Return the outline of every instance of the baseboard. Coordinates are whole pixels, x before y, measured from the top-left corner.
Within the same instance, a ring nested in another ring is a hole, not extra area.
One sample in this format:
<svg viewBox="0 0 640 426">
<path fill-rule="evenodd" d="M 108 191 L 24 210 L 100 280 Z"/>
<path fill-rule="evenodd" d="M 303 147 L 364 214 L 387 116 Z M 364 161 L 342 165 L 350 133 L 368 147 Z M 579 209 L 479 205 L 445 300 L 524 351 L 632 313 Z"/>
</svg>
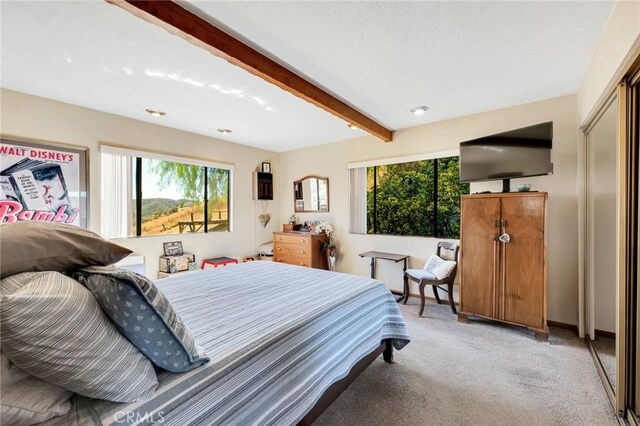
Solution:
<svg viewBox="0 0 640 426">
<path fill-rule="evenodd" d="M 547 323 L 548 327 L 554 327 L 568 330 L 573 331 L 578 336 L 579 332 L 577 325 L 561 322 L 557 321 L 547 320 Z"/>
<path fill-rule="evenodd" d="M 595 329 L 595 337 L 598 338 L 598 337 L 605 338 L 616 339 L 616 333 L 602 330 Z"/>
<path fill-rule="evenodd" d="M 549 320 L 548 319 L 547 324 L 550 327 L 554 327 L 568 330 L 573 331 L 578 336 L 579 332 L 577 325 L 561 322 Z M 437 303 L 437 300 L 433 297 L 427 296 L 424 298 L 428 301 Z M 442 304 L 450 305 L 447 297 L 441 297 Z M 408 296 L 413 297 L 420 299 L 420 296 L 416 294 L 410 292 Z M 610 333 L 605 331 L 596 330 L 596 335 L 597 337 L 599 332 L 604 333 Z M 602 335 L 602 337 L 610 337 L 606 335 Z M 456 305 L 459 305 L 459 302 L 456 302 Z M 615 339 L 615 333 L 612 333 L 614 337 Z"/>
</svg>

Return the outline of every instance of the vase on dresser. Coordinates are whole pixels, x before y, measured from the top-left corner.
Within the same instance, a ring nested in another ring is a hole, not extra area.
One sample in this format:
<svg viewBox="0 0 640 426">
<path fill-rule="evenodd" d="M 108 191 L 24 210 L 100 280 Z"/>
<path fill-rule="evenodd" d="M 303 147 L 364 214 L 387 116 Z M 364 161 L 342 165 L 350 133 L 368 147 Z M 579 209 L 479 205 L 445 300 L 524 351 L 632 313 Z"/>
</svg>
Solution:
<svg viewBox="0 0 640 426">
<path fill-rule="evenodd" d="M 336 260 L 337 250 L 336 246 L 334 244 L 330 244 L 325 248 L 325 252 L 327 259 L 328 267 L 330 271 L 335 271 Z"/>
</svg>

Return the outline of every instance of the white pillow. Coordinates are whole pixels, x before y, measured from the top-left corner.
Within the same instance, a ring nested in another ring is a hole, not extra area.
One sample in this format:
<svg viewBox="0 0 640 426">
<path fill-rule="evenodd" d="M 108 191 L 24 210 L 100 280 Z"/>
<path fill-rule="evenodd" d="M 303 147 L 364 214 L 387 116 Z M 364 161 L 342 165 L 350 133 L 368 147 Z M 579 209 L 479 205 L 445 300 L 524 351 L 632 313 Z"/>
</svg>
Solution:
<svg viewBox="0 0 640 426">
<path fill-rule="evenodd" d="M 452 261 L 446 261 L 434 254 L 432 254 L 427 261 L 423 269 L 428 271 L 435 275 L 438 280 L 441 280 L 448 277 L 451 273 L 456 265 L 456 262 Z"/>
<path fill-rule="evenodd" d="M 3 423 L 14 425 L 29 425 L 42 422 L 57 416 L 66 414 L 71 408 L 71 404 L 69 400 L 72 395 L 70 391 L 43 381 L 20 370 L 14 365 L 9 365 L 9 360 L 4 354 L 0 352 L 0 391 L 2 395 L 0 402 L 0 416 Z"/>
<path fill-rule="evenodd" d="M 454 261 L 456 261 L 455 254 L 455 250 L 449 250 L 443 247 L 441 247 L 440 252 L 440 257 L 445 260 Z"/>
</svg>

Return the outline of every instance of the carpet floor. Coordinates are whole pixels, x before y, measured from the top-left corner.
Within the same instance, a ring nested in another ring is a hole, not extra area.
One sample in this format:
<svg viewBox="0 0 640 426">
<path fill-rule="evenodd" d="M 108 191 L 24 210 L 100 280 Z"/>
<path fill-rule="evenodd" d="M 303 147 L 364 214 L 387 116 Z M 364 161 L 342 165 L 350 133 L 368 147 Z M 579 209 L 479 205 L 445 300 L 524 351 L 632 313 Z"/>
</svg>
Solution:
<svg viewBox="0 0 640 426">
<path fill-rule="evenodd" d="M 590 425 L 618 425 L 585 342 L 570 331 L 552 328 L 549 343 L 538 342 L 524 329 L 487 321 L 473 321 L 469 324 L 459 323 L 448 306 L 428 302 L 423 318 L 417 317 L 418 301 L 412 298 L 407 305 L 401 307 L 412 341 L 402 351 L 395 351 L 395 365 L 388 365 L 378 358 L 317 420 L 316 425 Z"/>
</svg>

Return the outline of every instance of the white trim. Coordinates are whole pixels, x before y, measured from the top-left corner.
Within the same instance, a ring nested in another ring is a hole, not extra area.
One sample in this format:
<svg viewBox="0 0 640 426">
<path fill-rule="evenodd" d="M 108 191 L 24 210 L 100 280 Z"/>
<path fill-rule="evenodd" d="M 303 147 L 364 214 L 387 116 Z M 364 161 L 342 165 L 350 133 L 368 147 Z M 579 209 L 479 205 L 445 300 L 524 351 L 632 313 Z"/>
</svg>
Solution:
<svg viewBox="0 0 640 426">
<path fill-rule="evenodd" d="M 428 153 L 424 153 L 406 156 L 394 157 L 388 158 L 347 163 L 347 169 L 361 168 L 393 164 L 403 163 L 448 157 L 459 156 L 459 149 L 455 149 L 453 150 L 441 151 Z"/>
<path fill-rule="evenodd" d="M 229 181 L 228 186 L 228 209 L 227 213 L 228 219 L 228 227 L 227 232 L 233 232 L 233 226 L 234 222 L 233 220 L 233 216 L 235 212 L 234 201 L 233 192 L 234 194 L 234 180 L 233 182 L 234 176 L 233 169 L 230 169 L 229 175 L 228 177 Z M 255 240 L 253 245 L 255 246 Z M 255 229 L 255 224 L 254 227 Z"/>
<path fill-rule="evenodd" d="M 100 144 L 100 151 L 105 153 L 135 157 L 141 157 L 164 161 L 179 162 L 198 166 L 222 169 L 233 171 L 235 166 L 232 164 L 186 157 L 173 154 L 165 154 L 141 150 L 137 150 L 106 144 Z"/>
</svg>

